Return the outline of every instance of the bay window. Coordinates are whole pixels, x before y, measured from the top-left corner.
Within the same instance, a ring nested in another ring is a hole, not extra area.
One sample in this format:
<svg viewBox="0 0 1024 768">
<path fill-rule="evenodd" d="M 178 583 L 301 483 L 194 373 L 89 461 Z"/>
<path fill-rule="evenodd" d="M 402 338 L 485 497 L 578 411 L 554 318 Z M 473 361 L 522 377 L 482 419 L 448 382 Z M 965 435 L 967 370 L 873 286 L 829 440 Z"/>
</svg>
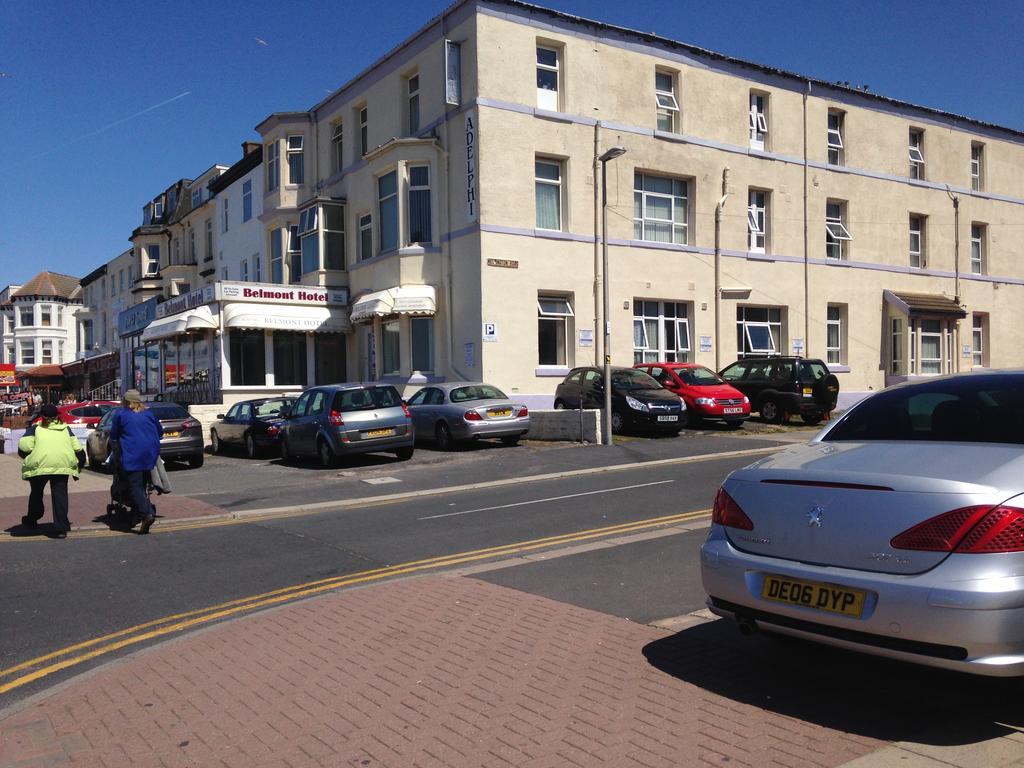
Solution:
<svg viewBox="0 0 1024 768">
<path fill-rule="evenodd" d="M 382 375 L 388 376 L 400 374 L 400 322 L 397 318 L 381 323 L 382 355 Z"/>
<path fill-rule="evenodd" d="M 409 166 L 408 212 L 409 226 L 409 234 L 408 239 L 410 243 L 431 243 L 431 204 L 429 166 Z"/>
<path fill-rule="evenodd" d="M 380 252 L 385 253 L 397 249 L 399 237 L 398 198 L 397 171 L 392 171 L 378 178 L 378 215 L 380 230 Z"/>
<path fill-rule="evenodd" d="M 410 321 L 410 329 L 412 360 L 412 370 L 416 372 L 430 372 L 434 371 L 433 358 L 433 318 L 427 317 L 412 317 Z"/>
<path fill-rule="evenodd" d="M 291 185 L 300 185 L 304 183 L 304 137 L 300 135 L 287 136 L 287 148 L 288 182 Z"/>
</svg>

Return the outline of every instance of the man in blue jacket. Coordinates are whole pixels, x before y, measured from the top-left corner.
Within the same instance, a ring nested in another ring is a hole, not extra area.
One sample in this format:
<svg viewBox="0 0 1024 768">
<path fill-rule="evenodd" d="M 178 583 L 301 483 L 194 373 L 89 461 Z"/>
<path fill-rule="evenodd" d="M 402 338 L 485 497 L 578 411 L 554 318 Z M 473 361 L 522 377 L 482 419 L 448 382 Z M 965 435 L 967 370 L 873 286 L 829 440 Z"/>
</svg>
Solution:
<svg viewBox="0 0 1024 768">
<path fill-rule="evenodd" d="M 146 493 L 146 482 L 150 472 L 154 468 L 159 457 L 160 440 L 163 433 L 162 426 L 152 411 L 146 409 L 137 390 L 131 389 L 124 394 L 121 408 L 117 409 L 112 417 L 110 439 L 120 447 L 121 468 L 127 482 L 131 505 L 136 515 L 141 517 L 139 534 L 147 534 L 155 519 L 155 513 Z"/>
</svg>

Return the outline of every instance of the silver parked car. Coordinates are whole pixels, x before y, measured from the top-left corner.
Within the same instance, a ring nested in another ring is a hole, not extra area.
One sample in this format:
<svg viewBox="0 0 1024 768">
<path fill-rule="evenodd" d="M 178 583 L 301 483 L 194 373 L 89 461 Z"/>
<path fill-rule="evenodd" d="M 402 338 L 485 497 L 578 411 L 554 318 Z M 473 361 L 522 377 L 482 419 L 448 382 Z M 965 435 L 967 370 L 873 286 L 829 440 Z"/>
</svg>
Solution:
<svg viewBox="0 0 1024 768">
<path fill-rule="evenodd" d="M 409 410 L 412 415 L 418 439 L 434 440 L 440 450 L 449 450 L 455 441 L 477 440 L 481 438 L 498 438 L 507 445 L 515 445 L 529 429 L 530 421 L 528 407 L 510 400 L 499 388 L 480 382 L 431 385 L 416 392 L 408 401 Z"/>
<path fill-rule="evenodd" d="M 934 666 L 992 676 L 1024 676 L 1024 371 L 957 375 L 893 387 L 862 401 L 806 445 L 791 448 L 730 474 L 715 498 L 712 527 L 701 554 L 702 579 L 712 612 L 738 620 L 746 632 L 759 628 L 860 651 Z"/>
<path fill-rule="evenodd" d="M 155 402 L 147 404 L 147 408 L 153 412 L 162 425 L 163 433 L 160 444 L 160 456 L 164 461 L 185 460 L 191 468 L 201 467 L 204 462 L 204 442 L 201 424 L 195 419 L 181 406 L 175 403 Z M 96 428 L 89 433 L 86 439 L 86 455 L 90 468 L 98 470 L 110 454 L 110 427 L 113 416 L 117 408 L 108 411 L 100 421 Z"/>
</svg>

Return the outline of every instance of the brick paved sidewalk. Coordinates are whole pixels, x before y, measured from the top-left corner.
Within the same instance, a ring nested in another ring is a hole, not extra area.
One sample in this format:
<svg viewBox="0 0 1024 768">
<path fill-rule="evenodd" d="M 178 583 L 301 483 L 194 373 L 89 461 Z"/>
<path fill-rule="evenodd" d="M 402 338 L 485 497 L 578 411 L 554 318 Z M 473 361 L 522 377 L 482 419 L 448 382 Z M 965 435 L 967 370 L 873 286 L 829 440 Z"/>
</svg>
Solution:
<svg viewBox="0 0 1024 768">
<path fill-rule="evenodd" d="M 78 482 L 69 482 L 69 515 L 73 529 L 107 529 L 104 519 L 110 498 L 110 487 L 112 479 L 110 475 L 84 470 Z M 14 535 L 26 533 L 20 526 L 20 518 L 26 514 L 29 484 L 21 479 L 21 461 L 16 455 L 0 454 L 0 532 L 9 530 Z M 164 496 L 152 496 L 159 518 L 168 520 L 211 516 L 224 514 L 225 510 L 179 494 L 174 493 Z M 45 510 L 43 532 L 52 520 L 52 509 L 48 490 L 44 498 Z M 175 472 L 169 475 L 173 486 Z"/>
<path fill-rule="evenodd" d="M 34 768 L 59 765 L 205 767 L 420 766 L 525 766 L 546 767 L 735 765 L 837 766 L 886 745 L 878 739 L 847 733 L 763 708 L 687 680 L 713 665 L 724 677 L 737 676 L 737 656 L 707 640 L 690 642 L 682 659 L 672 633 L 468 578 L 435 575 L 331 594 L 232 622 L 160 645 L 109 665 L 0 720 L 0 768 Z"/>
</svg>

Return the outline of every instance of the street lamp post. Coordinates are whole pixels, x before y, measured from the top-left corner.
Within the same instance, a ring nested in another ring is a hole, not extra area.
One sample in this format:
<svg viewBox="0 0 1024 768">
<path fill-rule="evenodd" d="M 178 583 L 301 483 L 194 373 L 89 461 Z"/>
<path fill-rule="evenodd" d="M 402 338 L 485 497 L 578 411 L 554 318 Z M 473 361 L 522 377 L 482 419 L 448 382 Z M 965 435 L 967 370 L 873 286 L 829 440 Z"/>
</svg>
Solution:
<svg viewBox="0 0 1024 768">
<path fill-rule="evenodd" d="M 625 154 L 627 148 L 617 145 L 608 149 L 598 158 L 601 163 L 602 213 L 602 274 L 603 310 L 602 317 L 604 324 L 603 334 L 604 344 L 604 361 L 603 372 L 604 394 L 604 405 L 602 429 L 602 444 L 612 446 L 612 418 L 611 355 L 610 350 L 611 338 L 608 249 L 607 232 L 607 162 Z"/>
</svg>

